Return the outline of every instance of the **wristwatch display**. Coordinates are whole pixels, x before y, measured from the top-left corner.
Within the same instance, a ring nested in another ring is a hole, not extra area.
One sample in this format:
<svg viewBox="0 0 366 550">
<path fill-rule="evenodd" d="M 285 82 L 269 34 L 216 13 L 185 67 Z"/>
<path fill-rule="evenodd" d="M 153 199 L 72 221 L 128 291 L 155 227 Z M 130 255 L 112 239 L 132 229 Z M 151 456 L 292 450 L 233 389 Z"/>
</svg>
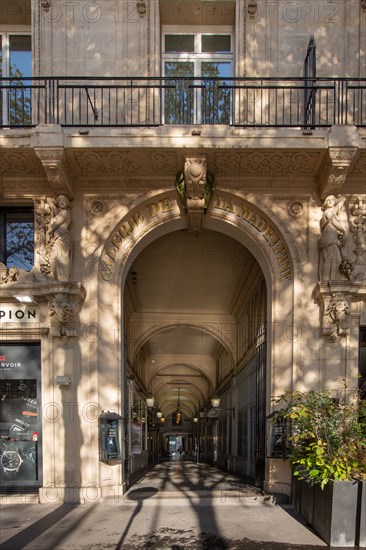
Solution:
<svg viewBox="0 0 366 550">
<path fill-rule="evenodd" d="M 17 450 L 5 450 L 1 457 L 1 464 L 5 472 L 13 472 L 17 473 L 19 470 L 23 462 L 23 460 Z"/>
</svg>

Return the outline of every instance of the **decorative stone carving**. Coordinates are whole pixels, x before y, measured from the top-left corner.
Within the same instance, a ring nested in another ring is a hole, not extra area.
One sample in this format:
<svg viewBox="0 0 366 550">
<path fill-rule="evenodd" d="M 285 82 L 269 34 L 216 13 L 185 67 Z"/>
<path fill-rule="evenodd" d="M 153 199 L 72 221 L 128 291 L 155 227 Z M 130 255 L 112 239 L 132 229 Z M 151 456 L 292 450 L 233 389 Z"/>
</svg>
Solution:
<svg viewBox="0 0 366 550">
<path fill-rule="evenodd" d="M 342 278 L 340 275 L 340 269 L 343 259 L 341 249 L 345 244 L 345 238 L 346 232 L 343 226 L 339 215 L 345 201 L 343 197 L 338 199 L 332 194 L 325 198 L 322 208 L 323 214 L 320 223 L 321 235 L 319 241 L 320 254 L 319 269 L 319 279 L 322 281 L 334 280 Z"/>
<path fill-rule="evenodd" d="M 331 194 L 336 194 L 341 190 L 345 183 L 348 171 L 357 152 L 357 147 L 329 147 L 327 156 L 322 165 L 319 175 L 319 179 L 320 195 L 322 199 Z"/>
<path fill-rule="evenodd" d="M 90 205 L 90 212 L 95 216 L 102 216 L 105 210 L 105 205 L 103 201 L 99 200 L 94 200 Z"/>
<path fill-rule="evenodd" d="M 185 162 L 184 170 L 177 175 L 176 183 L 176 187 L 181 199 L 183 206 L 186 208 L 188 216 L 188 226 L 189 230 L 198 233 L 203 229 L 203 216 L 209 205 L 215 189 L 214 180 L 213 176 L 207 172 L 206 165 L 206 156 L 199 157 L 186 157 Z"/>
<path fill-rule="evenodd" d="M 318 283 L 314 289 L 313 296 L 319 305 L 320 309 L 320 334 L 324 337 L 327 342 L 335 343 L 339 341 L 350 333 L 351 307 L 353 302 L 365 300 L 365 282 L 352 280 L 352 281 L 342 280 L 344 281 L 331 281 Z"/>
<path fill-rule="evenodd" d="M 350 226 L 351 231 L 353 234 L 353 239 L 356 244 L 356 248 L 354 250 L 356 256 L 355 263 L 357 265 L 362 265 L 364 262 L 363 256 L 365 255 L 366 249 L 366 203 L 362 198 L 358 197 L 354 202 L 350 210 L 353 217 Z"/>
<path fill-rule="evenodd" d="M 50 328 L 49 334 L 50 338 L 66 340 L 77 337 L 76 323 L 77 319 L 76 318 L 78 310 L 76 302 L 66 293 L 57 293 L 50 299 L 49 304 Z"/>
<path fill-rule="evenodd" d="M 141 164 L 130 151 L 77 151 L 73 152 L 72 162 L 75 174 L 77 177 L 81 176 L 82 178 L 89 177 L 100 178 L 112 177 L 122 179 L 126 177 L 134 176 L 140 167 Z"/>
<path fill-rule="evenodd" d="M 288 204 L 288 214 L 295 218 L 299 218 L 303 216 L 304 212 L 304 206 L 301 201 L 296 200 L 292 201 Z"/>
<path fill-rule="evenodd" d="M 248 2 L 247 9 L 248 15 L 251 20 L 255 20 L 256 19 L 258 7 L 257 2 L 256 0 L 252 0 Z"/>
<path fill-rule="evenodd" d="M 350 331 L 348 319 L 349 317 L 351 308 L 350 303 L 350 298 L 341 292 L 337 292 L 331 296 L 325 312 L 325 317 L 328 317 L 328 323 L 323 329 L 323 333 L 327 340 L 333 342 L 338 342 L 340 338 L 348 335 Z"/>
<path fill-rule="evenodd" d="M 13 283 L 17 281 L 19 276 L 19 272 L 18 268 L 14 266 L 10 268 L 9 268 L 5 265 L 1 263 L 0 264 L 0 284 L 6 284 Z"/>
<path fill-rule="evenodd" d="M 146 3 L 142 0 L 138 0 L 136 4 L 138 14 L 142 17 L 142 16 L 146 15 L 147 8 L 146 7 Z"/>
<path fill-rule="evenodd" d="M 32 285 L 35 283 L 49 283 L 50 279 L 35 269 L 29 272 L 21 268 L 18 268 L 14 266 L 9 268 L 0 262 L 0 284 L 6 285 L 10 287 L 18 285 Z"/>
<path fill-rule="evenodd" d="M 69 198 L 73 198 L 73 191 L 71 183 L 67 173 L 66 164 L 66 159 L 63 147 L 35 147 L 35 152 L 41 161 L 47 177 L 48 181 L 56 194 L 63 194 Z"/>
<path fill-rule="evenodd" d="M 361 0 L 361 5 L 362 9 L 365 9 L 366 11 L 366 0 Z"/>
<path fill-rule="evenodd" d="M 199 157 L 191 158 L 187 157 L 185 161 L 184 172 L 184 179 L 187 204 L 187 209 L 203 209 L 205 205 L 204 200 L 206 184 L 206 157 Z"/>
<path fill-rule="evenodd" d="M 50 197 L 45 200 L 35 201 L 36 235 L 36 249 L 39 256 L 39 261 L 40 271 L 44 274 L 59 281 L 69 281 L 71 276 L 71 263 L 72 241 L 69 229 L 71 223 L 70 202 L 67 197 L 60 195 L 56 200 Z"/>
</svg>

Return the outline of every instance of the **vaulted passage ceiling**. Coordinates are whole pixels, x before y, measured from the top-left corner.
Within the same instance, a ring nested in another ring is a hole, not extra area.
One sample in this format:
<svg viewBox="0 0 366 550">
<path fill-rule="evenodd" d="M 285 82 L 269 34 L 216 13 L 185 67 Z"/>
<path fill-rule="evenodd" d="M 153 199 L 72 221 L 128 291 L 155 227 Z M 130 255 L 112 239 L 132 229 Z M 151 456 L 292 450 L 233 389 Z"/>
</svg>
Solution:
<svg viewBox="0 0 366 550">
<path fill-rule="evenodd" d="M 130 323 L 139 329 L 143 324 L 145 339 L 139 340 L 138 349 L 134 348 L 134 341 L 130 347 L 130 359 L 148 390 L 154 393 L 158 405 L 166 416 L 176 408 L 179 387 L 181 404 L 184 413 L 192 417 L 212 394 L 216 383 L 217 360 L 225 349 L 230 353 L 230 347 L 226 345 L 228 330 L 235 345 L 236 335 L 235 307 L 243 291 L 247 277 L 256 262 L 252 255 L 240 243 L 221 233 L 206 230 L 198 235 L 184 231 L 173 232 L 158 239 L 142 251 L 132 265 L 127 279 L 126 292 L 132 305 Z"/>
</svg>

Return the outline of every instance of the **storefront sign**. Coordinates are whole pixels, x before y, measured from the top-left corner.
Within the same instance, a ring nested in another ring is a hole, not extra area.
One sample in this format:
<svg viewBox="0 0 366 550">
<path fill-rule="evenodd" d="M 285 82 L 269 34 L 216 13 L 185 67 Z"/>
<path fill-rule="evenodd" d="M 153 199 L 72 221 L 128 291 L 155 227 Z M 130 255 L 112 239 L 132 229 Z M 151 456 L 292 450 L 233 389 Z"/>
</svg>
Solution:
<svg viewBox="0 0 366 550">
<path fill-rule="evenodd" d="M 32 307 L 26 306 L 22 307 L 14 306 L 0 306 L 0 323 L 9 322 L 22 322 L 20 323 L 29 322 L 39 322 L 39 307 L 30 306 Z"/>
<path fill-rule="evenodd" d="M 123 252 L 128 246 L 132 239 L 136 239 L 137 234 L 144 230 L 149 223 L 155 218 L 165 216 L 174 212 L 179 213 L 179 208 L 176 201 L 171 199 L 170 197 L 166 197 L 155 202 L 150 203 L 140 210 L 135 212 L 129 217 L 117 228 L 109 239 L 102 255 L 102 260 L 101 277 L 107 281 L 111 279 L 116 262 L 118 262 L 123 254 Z"/>
<path fill-rule="evenodd" d="M 291 280 L 292 273 L 290 263 L 285 244 L 267 218 L 251 204 L 238 198 L 235 200 L 231 197 L 226 197 L 222 195 L 216 195 L 215 199 L 212 206 L 213 210 L 224 211 L 235 216 L 236 220 L 242 223 L 248 224 L 255 228 L 262 238 L 269 244 L 276 259 L 282 278 L 286 280 Z"/>
</svg>

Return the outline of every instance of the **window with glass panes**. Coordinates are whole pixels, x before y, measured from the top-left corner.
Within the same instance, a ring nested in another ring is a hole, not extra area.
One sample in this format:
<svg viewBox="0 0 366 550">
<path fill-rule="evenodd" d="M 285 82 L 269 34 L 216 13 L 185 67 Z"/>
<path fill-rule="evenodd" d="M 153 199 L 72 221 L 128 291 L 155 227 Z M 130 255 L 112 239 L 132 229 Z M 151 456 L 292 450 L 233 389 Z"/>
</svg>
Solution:
<svg viewBox="0 0 366 550">
<path fill-rule="evenodd" d="M 227 79 L 232 76 L 233 53 L 233 38 L 231 33 L 222 31 L 216 32 L 175 32 L 168 29 L 164 29 L 162 42 L 163 46 L 163 74 L 167 79 L 166 83 L 169 87 L 165 90 L 164 99 L 164 123 L 169 124 L 230 124 L 230 90 L 224 86 L 228 84 Z"/>
<path fill-rule="evenodd" d="M 0 77 L 10 80 L 2 80 L 4 87 L 0 89 L 0 101 L 1 105 L 0 114 L 0 125 L 18 126 L 19 125 L 27 125 L 31 123 L 31 81 L 25 81 L 24 78 L 32 76 L 32 62 L 31 39 L 30 34 L 20 32 L 4 31 L 0 31 Z"/>
<path fill-rule="evenodd" d="M 34 212 L 32 207 L 9 207 L 7 208 L 0 208 L 0 262 L 4 264 L 8 267 L 17 267 L 28 271 L 32 269 L 34 262 Z"/>
</svg>

